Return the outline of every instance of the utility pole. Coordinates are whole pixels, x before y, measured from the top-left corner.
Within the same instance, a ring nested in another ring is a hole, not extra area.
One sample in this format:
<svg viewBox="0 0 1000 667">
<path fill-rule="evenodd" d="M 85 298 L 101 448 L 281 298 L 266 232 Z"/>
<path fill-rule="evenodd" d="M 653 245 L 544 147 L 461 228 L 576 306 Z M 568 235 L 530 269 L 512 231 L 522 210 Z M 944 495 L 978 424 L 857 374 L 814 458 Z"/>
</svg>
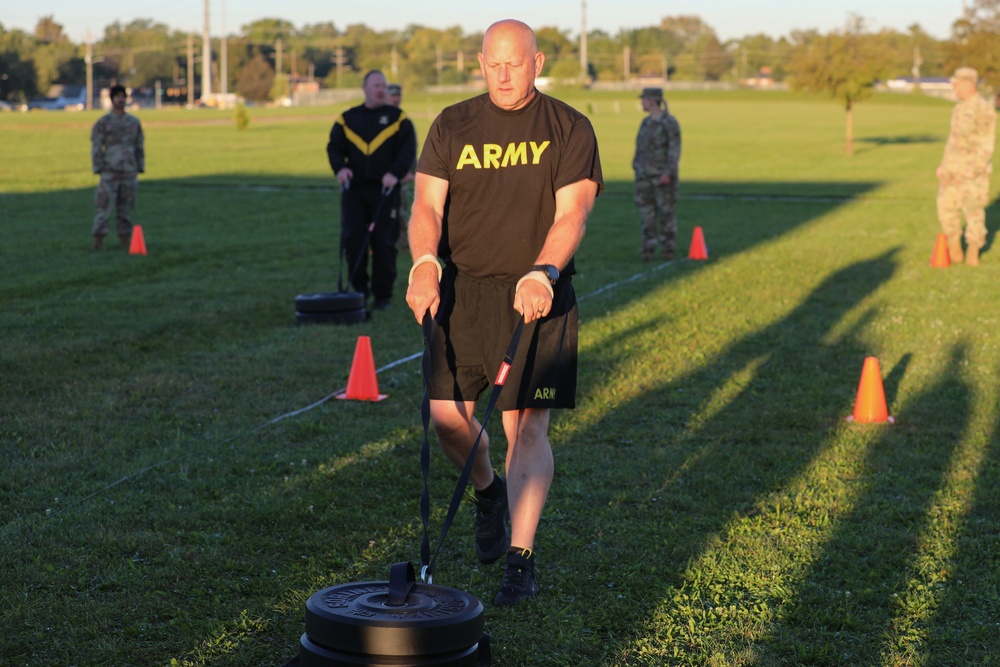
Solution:
<svg viewBox="0 0 1000 667">
<path fill-rule="evenodd" d="M 85 59 L 86 67 L 86 110 L 92 110 L 93 88 L 93 74 L 92 70 L 93 62 L 92 46 L 89 29 L 88 29 Z"/>
<path fill-rule="evenodd" d="M 337 74 L 336 80 L 338 89 L 342 87 L 342 71 L 345 58 L 343 47 L 338 46 L 335 52 L 334 60 L 335 59 Z"/>
<path fill-rule="evenodd" d="M 201 100 L 206 101 L 211 95 L 211 53 L 210 30 L 210 0 L 204 0 L 204 19 L 203 42 L 202 67 L 202 89 Z"/>
<path fill-rule="evenodd" d="M 587 45 L 586 10 L 586 0 L 581 0 L 581 25 L 580 48 L 580 56 L 581 76 L 585 84 L 589 76 L 588 68 Z"/>
<path fill-rule="evenodd" d="M 220 80 L 220 95 L 228 95 L 228 75 L 227 52 L 227 41 L 225 15 L 225 0 L 222 0 L 222 18 L 221 25 L 222 33 L 220 55 L 220 67 L 221 71 Z"/>
<path fill-rule="evenodd" d="M 920 52 L 919 46 L 914 46 L 913 55 L 913 62 L 912 73 L 914 81 L 913 82 L 913 87 L 915 92 L 919 92 L 921 88 L 920 73 L 920 67 L 923 61 Z"/>
<path fill-rule="evenodd" d="M 442 83 L 443 63 L 443 59 L 442 50 L 439 44 L 436 48 L 436 58 L 437 80 L 437 84 L 440 86 Z"/>
<path fill-rule="evenodd" d="M 194 102 L 194 35 L 189 33 L 187 47 L 187 76 L 186 80 L 187 94 L 187 104 L 188 108 L 193 108 Z"/>
<path fill-rule="evenodd" d="M 280 37 L 276 39 L 276 81 L 280 82 L 282 75 L 282 54 L 283 42 Z"/>
<path fill-rule="evenodd" d="M 394 43 L 391 47 L 391 63 L 390 70 L 394 80 L 397 78 L 398 70 L 398 55 L 397 48 Z"/>
<path fill-rule="evenodd" d="M 630 46 L 625 46 L 623 50 L 623 70 L 624 80 L 628 81 L 630 77 Z"/>
</svg>

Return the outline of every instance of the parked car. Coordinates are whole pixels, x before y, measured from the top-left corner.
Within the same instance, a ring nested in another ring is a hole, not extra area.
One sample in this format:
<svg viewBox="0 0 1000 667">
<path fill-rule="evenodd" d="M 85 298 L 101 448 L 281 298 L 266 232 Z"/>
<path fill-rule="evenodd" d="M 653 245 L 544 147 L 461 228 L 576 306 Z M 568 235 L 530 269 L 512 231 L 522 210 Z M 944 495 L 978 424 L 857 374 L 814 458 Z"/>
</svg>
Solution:
<svg viewBox="0 0 1000 667">
<path fill-rule="evenodd" d="M 51 88 L 50 94 L 55 92 L 55 96 L 34 99 L 28 102 L 27 109 L 52 111 L 57 110 L 82 110 L 86 108 L 86 88 L 82 86 L 58 85 Z"/>
<path fill-rule="evenodd" d="M 63 106 L 59 106 L 57 98 L 37 98 L 27 102 L 27 111 L 40 111 L 61 110 Z"/>
</svg>

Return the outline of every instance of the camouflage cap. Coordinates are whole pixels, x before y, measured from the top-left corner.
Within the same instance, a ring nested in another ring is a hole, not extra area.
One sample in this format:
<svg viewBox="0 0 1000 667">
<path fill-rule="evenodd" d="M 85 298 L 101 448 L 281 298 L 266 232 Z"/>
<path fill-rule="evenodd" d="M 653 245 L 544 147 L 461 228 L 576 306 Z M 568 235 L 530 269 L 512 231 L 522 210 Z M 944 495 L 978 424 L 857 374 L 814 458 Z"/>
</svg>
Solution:
<svg viewBox="0 0 1000 667">
<path fill-rule="evenodd" d="M 976 69 L 969 67 L 961 67 L 956 69 L 952 77 L 952 81 L 965 80 L 977 84 L 979 80 L 979 76 Z"/>
<path fill-rule="evenodd" d="M 648 97 L 661 100 L 663 99 L 663 93 L 662 88 L 654 87 L 650 87 L 648 88 L 644 88 L 639 98 L 644 98 Z"/>
<path fill-rule="evenodd" d="M 387 85 L 386 90 L 386 94 L 391 95 L 401 95 L 401 85 L 399 84 L 392 83 Z"/>
</svg>

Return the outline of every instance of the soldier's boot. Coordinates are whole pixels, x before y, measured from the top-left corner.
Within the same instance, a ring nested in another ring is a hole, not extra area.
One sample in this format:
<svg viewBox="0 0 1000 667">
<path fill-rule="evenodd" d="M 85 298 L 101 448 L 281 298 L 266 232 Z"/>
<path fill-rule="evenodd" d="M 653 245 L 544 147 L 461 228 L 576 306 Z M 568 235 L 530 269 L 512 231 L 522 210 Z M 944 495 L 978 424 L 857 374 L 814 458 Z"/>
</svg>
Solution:
<svg viewBox="0 0 1000 667">
<path fill-rule="evenodd" d="M 961 263 L 963 260 L 963 252 L 960 238 L 949 238 L 947 242 L 950 262 L 953 263 Z"/>
<path fill-rule="evenodd" d="M 971 266 L 978 266 L 980 262 L 979 261 L 979 247 L 969 246 L 967 249 L 965 260 L 966 265 Z"/>
<path fill-rule="evenodd" d="M 130 250 L 131 235 L 127 234 L 120 234 L 118 236 L 121 247 L 126 250 Z"/>
<path fill-rule="evenodd" d="M 102 235 L 94 235 L 93 240 L 94 238 L 92 249 L 95 251 L 101 250 L 103 246 L 103 242 L 104 238 Z"/>
</svg>

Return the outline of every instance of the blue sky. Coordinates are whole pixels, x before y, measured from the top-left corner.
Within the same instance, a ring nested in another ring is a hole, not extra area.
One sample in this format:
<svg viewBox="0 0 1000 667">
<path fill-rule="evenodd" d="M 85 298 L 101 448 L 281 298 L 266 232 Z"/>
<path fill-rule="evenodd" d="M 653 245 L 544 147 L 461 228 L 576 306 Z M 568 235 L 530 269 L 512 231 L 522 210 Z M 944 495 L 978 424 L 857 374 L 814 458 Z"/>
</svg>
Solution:
<svg viewBox="0 0 1000 667">
<path fill-rule="evenodd" d="M 575 36 L 580 32 L 584 2 L 588 30 L 602 29 L 614 35 L 619 29 L 653 25 L 665 16 L 696 14 L 715 29 L 722 40 L 763 32 L 774 37 L 786 36 L 793 30 L 814 28 L 824 32 L 843 27 L 851 14 L 861 15 L 870 29 L 890 28 L 904 31 L 915 22 L 935 38 L 948 38 L 952 23 L 962 14 L 963 0 L 826 0 L 814 3 L 808 0 L 771 0 L 767 2 L 740 0 L 701 0 L 691 3 L 618 0 L 506 0 L 503 11 L 495 9 L 495 4 L 465 0 L 458 2 L 423 0 L 334 2 L 314 0 L 210 0 L 211 34 L 238 33 L 241 25 L 260 18 L 283 18 L 298 27 L 308 24 L 331 21 L 339 28 L 361 22 L 375 29 L 400 29 L 412 23 L 441 28 L 459 25 L 466 33 L 481 30 L 497 19 L 517 18 L 534 27 L 557 26 Z M 125 23 L 138 18 L 150 18 L 173 29 L 201 33 L 203 24 L 204 0 L 0 0 L 0 22 L 6 29 L 19 28 L 31 32 L 40 17 L 51 14 L 75 42 L 85 42 L 88 32 L 95 40 L 103 34 L 104 27 L 116 21 Z"/>
</svg>

